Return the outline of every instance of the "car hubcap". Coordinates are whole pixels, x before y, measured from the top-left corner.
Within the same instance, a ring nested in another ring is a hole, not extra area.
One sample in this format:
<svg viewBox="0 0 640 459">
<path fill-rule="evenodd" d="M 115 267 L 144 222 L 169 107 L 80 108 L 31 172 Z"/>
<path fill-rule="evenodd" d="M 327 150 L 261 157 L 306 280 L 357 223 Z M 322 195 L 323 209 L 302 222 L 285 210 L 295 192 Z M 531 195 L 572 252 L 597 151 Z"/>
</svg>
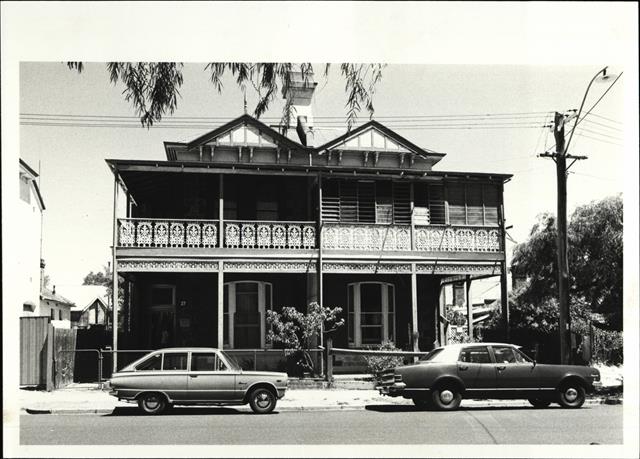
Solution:
<svg viewBox="0 0 640 459">
<path fill-rule="evenodd" d="M 152 398 L 148 398 L 146 401 L 146 406 L 150 409 L 155 409 L 157 408 L 159 404 L 159 400 L 157 398 L 153 397 Z"/>
<path fill-rule="evenodd" d="M 268 395 L 269 394 L 264 393 L 260 393 L 256 398 L 256 404 L 261 408 L 266 408 L 269 406 L 270 402 Z"/>
<path fill-rule="evenodd" d="M 572 388 L 570 388 L 566 390 L 565 395 L 566 400 L 570 402 L 574 402 L 577 398 L 578 397 L 578 393 L 576 389 Z"/>
<path fill-rule="evenodd" d="M 452 392 L 448 390 L 441 391 L 440 398 L 442 402 L 447 404 L 451 402 L 452 401 L 454 397 Z"/>
</svg>

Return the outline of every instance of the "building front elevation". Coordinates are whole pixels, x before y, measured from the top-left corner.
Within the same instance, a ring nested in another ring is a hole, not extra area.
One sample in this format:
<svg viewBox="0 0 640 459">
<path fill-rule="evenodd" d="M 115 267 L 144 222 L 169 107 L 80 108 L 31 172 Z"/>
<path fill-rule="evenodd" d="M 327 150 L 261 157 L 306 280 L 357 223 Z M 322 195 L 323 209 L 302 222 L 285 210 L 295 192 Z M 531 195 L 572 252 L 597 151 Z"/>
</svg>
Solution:
<svg viewBox="0 0 640 459">
<path fill-rule="evenodd" d="M 171 346 L 214 346 L 245 354 L 277 348 L 268 339 L 267 312 L 289 306 L 304 311 L 311 302 L 342 309 L 345 325 L 333 333 L 334 347 L 368 348 L 390 340 L 405 350 L 427 350 L 445 342 L 442 290 L 445 284 L 499 275 L 506 291 L 504 235 L 503 185 L 511 176 L 497 174 L 433 171 L 433 167 L 444 155 L 420 148 L 374 120 L 322 145 L 297 142 L 246 114 L 188 143 L 164 142 L 166 160 L 106 160 L 114 176 L 114 269 L 124 281 L 123 298 L 114 298 L 112 304 L 122 303 L 122 329 L 115 336 L 114 348 L 149 349 Z M 127 204 L 118 208 L 121 192 Z"/>
</svg>

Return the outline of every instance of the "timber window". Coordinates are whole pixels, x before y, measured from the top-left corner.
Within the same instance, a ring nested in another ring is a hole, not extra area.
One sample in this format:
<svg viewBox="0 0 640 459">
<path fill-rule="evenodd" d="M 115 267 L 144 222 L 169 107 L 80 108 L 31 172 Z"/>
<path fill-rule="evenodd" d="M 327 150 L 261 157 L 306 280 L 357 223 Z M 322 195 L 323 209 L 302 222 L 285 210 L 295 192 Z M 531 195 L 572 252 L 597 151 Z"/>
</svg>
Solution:
<svg viewBox="0 0 640 459">
<path fill-rule="evenodd" d="M 272 287 L 270 283 L 254 281 L 237 281 L 224 284 L 224 332 L 223 341 L 225 348 L 238 349 L 256 349 L 265 347 L 265 311 L 272 308 Z"/>
<path fill-rule="evenodd" d="M 499 222 L 499 215 L 500 197 L 498 187 L 495 185 L 474 183 L 449 183 L 446 187 L 447 203 L 448 207 L 449 223 L 453 225 L 488 226 L 498 226 Z"/>
<path fill-rule="evenodd" d="M 347 323 L 349 345 L 358 347 L 363 345 L 380 344 L 386 340 L 395 341 L 395 294 L 393 285 L 379 282 L 361 282 L 348 285 L 348 306 Z"/>
<path fill-rule="evenodd" d="M 322 215 L 323 221 L 328 222 L 382 224 L 410 224 L 411 203 L 410 198 L 410 182 L 397 182 L 377 180 L 350 180 L 330 179 L 323 182 L 322 205 Z"/>
</svg>

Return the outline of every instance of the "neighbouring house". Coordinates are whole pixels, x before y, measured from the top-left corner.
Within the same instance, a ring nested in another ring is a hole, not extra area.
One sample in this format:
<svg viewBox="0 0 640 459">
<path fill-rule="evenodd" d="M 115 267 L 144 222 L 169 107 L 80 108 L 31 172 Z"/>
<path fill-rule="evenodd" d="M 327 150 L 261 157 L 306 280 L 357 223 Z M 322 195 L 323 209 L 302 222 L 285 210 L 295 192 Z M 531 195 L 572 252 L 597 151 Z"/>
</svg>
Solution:
<svg viewBox="0 0 640 459">
<path fill-rule="evenodd" d="M 65 296 L 69 298 L 75 305 L 71 309 L 71 323 L 74 328 L 89 328 L 96 325 L 108 326 L 108 310 L 107 287 L 98 285 L 68 285 L 64 287 Z"/>
<path fill-rule="evenodd" d="M 39 315 L 44 316 L 49 316 L 52 322 L 55 321 L 60 321 L 56 325 L 62 326 L 65 328 L 70 328 L 71 314 L 71 309 L 73 305 L 73 302 L 55 291 L 57 287 L 53 286 L 53 289 L 43 288 L 40 297 L 40 302 Z"/>
<path fill-rule="evenodd" d="M 115 270 L 124 280 L 123 312 L 127 326 L 114 336 L 114 349 L 151 349 L 170 346 L 212 346 L 226 349 L 240 357 L 261 358 L 258 368 L 276 368 L 283 354 L 268 349 L 266 311 L 290 305 L 303 311 L 311 301 L 342 309 L 346 325 L 333 333 L 334 347 L 365 348 L 390 340 L 405 350 L 427 350 L 446 342 L 444 286 L 461 281 L 467 292 L 474 280 L 495 276 L 500 279 L 504 317 L 507 311 L 503 187 L 512 175 L 432 169 L 445 155 L 420 147 L 373 119 L 333 139 L 318 142 L 310 106 L 312 86 L 294 76 L 286 94 L 299 117 L 291 121 L 287 135 L 246 114 L 188 142 L 164 142 L 165 160 L 105 160 L 114 175 L 114 224 Z M 126 206 L 119 205 L 123 193 Z"/>
<path fill-rule="evenodd" d="M 42 225 L 43 212 L 45 208 L 44 202 L 38 186 L 38 174 L 23 160 L 19 158 L 19 194 L 18 217 L 21 229 L 21 256 L 11 268 L 15 276 L 11 276 L 19 283 L 19 290 L 22 296 L 22 306 L 21 316 L 32 316 L 47 315 L 40 312 L 40 296 L 43 280 L 44 261 L 41 257 Z"/>
</svg>

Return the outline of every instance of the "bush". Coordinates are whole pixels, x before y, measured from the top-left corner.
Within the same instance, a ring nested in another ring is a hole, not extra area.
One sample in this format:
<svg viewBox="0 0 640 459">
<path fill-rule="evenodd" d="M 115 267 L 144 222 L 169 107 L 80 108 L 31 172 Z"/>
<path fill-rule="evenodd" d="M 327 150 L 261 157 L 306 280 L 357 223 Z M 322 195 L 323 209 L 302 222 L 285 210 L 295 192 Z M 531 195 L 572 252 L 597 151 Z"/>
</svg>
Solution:
<svg viewBox="0 0 640 459">
<path fill-rule="evenodd" d="M 385 369 L 403 364 L 403 357 L 399 356 L 382 356 L 372 355 L 370 356 L 364 356 L 367 366 L 367 371 L 375 376 L 379 372 Z M 375 350 L 388 351 L 400 351 L 392 341 L 385 340 L 382 344 L 378 345 Z"/>
</svg>

